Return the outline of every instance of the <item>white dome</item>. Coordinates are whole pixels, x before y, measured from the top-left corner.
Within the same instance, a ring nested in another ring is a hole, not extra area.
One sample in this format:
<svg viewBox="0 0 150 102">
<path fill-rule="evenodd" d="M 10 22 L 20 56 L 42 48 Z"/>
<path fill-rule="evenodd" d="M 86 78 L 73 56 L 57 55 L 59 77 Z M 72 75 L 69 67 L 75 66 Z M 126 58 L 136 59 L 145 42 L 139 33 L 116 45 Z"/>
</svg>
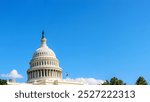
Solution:
<svg viewBox="0 0 150 102">
<path fill-rule="evenodd" d="M 49 57 L 56 58 L 56 56 L 52 49 L 51 49 L 47 47 L 40 47 L 40 49 L 39 47 L 33 55 L 33 59 L 39 57 Z"/>
<path fill-rule="evenodd" d="M 33 59 L 39 57 L 49 57 L 56 58 L 56 56 L 52 49 L 49 48 L 46 44 L 46 38 L 44 38 L 41 40 L 41 44 L 40 49 L 39 47 L 33 55 Z"/>
</svg>

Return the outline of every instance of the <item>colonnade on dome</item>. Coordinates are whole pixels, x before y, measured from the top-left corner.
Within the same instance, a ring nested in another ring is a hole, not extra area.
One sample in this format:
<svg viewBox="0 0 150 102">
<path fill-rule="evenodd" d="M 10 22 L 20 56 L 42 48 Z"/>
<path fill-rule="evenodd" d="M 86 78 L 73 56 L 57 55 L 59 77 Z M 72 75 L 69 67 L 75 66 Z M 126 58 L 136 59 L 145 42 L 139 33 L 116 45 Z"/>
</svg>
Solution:
<svg viewBox="0 0 150 102">
<path fill-rule="evenodd" d="M 61 80 L 62 76 L 62 72 L 60 70 L 52 69 L 38 69 L 40 70 L 35 70 L 28 72 L 28 80 L 39 78 L 47 77 L 52 78 L 60 78 Z"/>
</svg>

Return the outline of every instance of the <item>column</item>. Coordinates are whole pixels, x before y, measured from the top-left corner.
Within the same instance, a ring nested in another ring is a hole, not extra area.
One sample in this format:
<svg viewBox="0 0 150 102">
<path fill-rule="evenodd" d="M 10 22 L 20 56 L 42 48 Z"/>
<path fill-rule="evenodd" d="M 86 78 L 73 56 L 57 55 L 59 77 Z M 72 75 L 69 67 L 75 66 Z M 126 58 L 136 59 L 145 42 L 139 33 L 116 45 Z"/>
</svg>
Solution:
<svg viewBox="0 0 150 102">
<path fill-rule="evenodd" d="M 37 75 L 36 77 L 38 78 L 39 77 L 39 73 L 38 70 L 36 71 Z"/>
<path fill-rule="evenodd" d="M 43 68 L 43 77 L 45 77 L 45 70 Z"/>
<path fill-rule="evenodd" d="M 43 70 L 41 70 L 41 77 L 43 77 Z"/>
<path fill-rule="evenodd" d="M 38 77 L 37 73 L 37 69 L 35 72 L 36 72 L 36 79 Z"/>
<path fill-rule="evenodd" d="M 36 71 L 33 72 L 35 73 L 34 76 L 35 74 L 34 78 L 36 78 Z"/>
<path fill-rule="evenodd" d="M 50 68 L 50 75 L 52 78 L 52 70 Z"/>
<path fill-rule="evenodd" d="M 55 78 L 55 70 L 53 70 L 53 75 Z"/>
<path fill-rule="evenodd" d="M 50 72 L 48 68 L 48 75 L 49 77 L 49 72 Z"/>
<path fill-rule="evenodd" d="M 56 74 L 57 77 L 59 77 L 59 71 L 57 71 Z"/>
<path fill-rule="evenodd" d="M 35 71 L 33 71 L 33 78 L 35 78 Z"/>
<path fill-rule="evenodd" d="M 35 79 L 35 70 L 33 73 Z"/>
<path fill-rule="evenodd" d="M 45 69 L 45 77 L 47 77 L 47 69 Z"/>
<path fill-rule="evenodd" d="M 41 70 L 41 74 L 42 72 L 41 77 L 43 77 L 43 70 Z"/>
<path fill-rule="evenodd" d="M 56 69 L 55 71 L 55 78 L 56 76 Z"/>
<path fill-rule="evenodd" d="M 41 75 L 39 76 L 42 77 L 42 70 L 40 70 Z"/>
<path fill-rule="evenodd" d="M 32 80 L 34 78 L 34 74 L 32 70 Z"/>
<path fill-rule="evenodd" d="M 56 77 L 58 77 L 58 74 L 56 69 Z"/>
<path fill-rule="evenodd" d="M 46 71 L 48 70 L 44 69 L 45 71 L 45 78 L 47 75 Z"/>
<path fill-rule="evenodd" d="M 58 73 L 58 77 L 60 78 L 60 70 Z"/>
<path fill-rule="evenodd" d="M 55 77 L 55 69 L 53 72 L 53 76 Z"/>
<path fill-rule="evenodd" d="M 31 72 L 31 80 L 33 78 L 32 71 Z"/>
<path fill-rule="evenodd" d="M 51 70 L 51 75 L 53 78 L 53 70 Z"/>
<path fill-rule="evenodd" d="M 54 70 L 52 70 L 52 78 L 54 75 Z"/>
<path fill-rule="evenodd" d="M 39 71 L 37 69 L 37 78 L 39 78 Z"/>
<path fill-rule="evenodd" d="M 46 72 L 47 78 L 48 76 L 48 70 L 47 68 Z"/>
<path fill-rule="evenodd" d="M 40 73 L 41 75 L 40 70 L 38 70 L 39 74 L 39 79 L 40 77 Z"/>
</svg>

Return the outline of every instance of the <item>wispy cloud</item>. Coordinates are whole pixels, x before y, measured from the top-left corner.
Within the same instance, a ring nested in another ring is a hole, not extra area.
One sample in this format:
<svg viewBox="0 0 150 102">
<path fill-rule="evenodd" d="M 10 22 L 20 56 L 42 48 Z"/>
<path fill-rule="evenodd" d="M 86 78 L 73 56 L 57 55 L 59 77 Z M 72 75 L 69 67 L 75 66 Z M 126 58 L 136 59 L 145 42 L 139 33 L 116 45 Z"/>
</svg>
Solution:
<svg viewBox="0 0 150 102">
<path fill-rule="evenodd" d="M 18 71 L 14 69 L 14 71 L 13 69 L 10 73 L 6 74 L 0 74 L 1 77 L 7 78 L 16 79 L 23 78 L 23 76 L 22 75 L 18 73 Z"/>
<path fill-rule="evenodd" d="M 74 79 L 68 78 L 63 80 L 69 81 L 82 82 L 80 83 L 91 85 L 96 85 L 101 84 L 105 81 L 104 80 L 100 80 L 93 78 L 78 78 Z"/>
</svg>

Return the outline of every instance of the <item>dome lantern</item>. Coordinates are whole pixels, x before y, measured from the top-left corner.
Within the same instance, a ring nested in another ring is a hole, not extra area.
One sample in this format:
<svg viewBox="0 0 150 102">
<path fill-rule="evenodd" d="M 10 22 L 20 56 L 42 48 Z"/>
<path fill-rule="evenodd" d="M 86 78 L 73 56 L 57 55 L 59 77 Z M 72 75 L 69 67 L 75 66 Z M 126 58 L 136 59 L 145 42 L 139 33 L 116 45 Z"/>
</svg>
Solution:
<svg viewBox="0 0 150 102">
<path fill-rule="evenodd" d="M 41 42 L 41 46 L 39 47 L 48 47 L 46 43 L 47 40 L 44 35 L 44 31 L 42 31 L 42 35 Z"/>
</svg>

